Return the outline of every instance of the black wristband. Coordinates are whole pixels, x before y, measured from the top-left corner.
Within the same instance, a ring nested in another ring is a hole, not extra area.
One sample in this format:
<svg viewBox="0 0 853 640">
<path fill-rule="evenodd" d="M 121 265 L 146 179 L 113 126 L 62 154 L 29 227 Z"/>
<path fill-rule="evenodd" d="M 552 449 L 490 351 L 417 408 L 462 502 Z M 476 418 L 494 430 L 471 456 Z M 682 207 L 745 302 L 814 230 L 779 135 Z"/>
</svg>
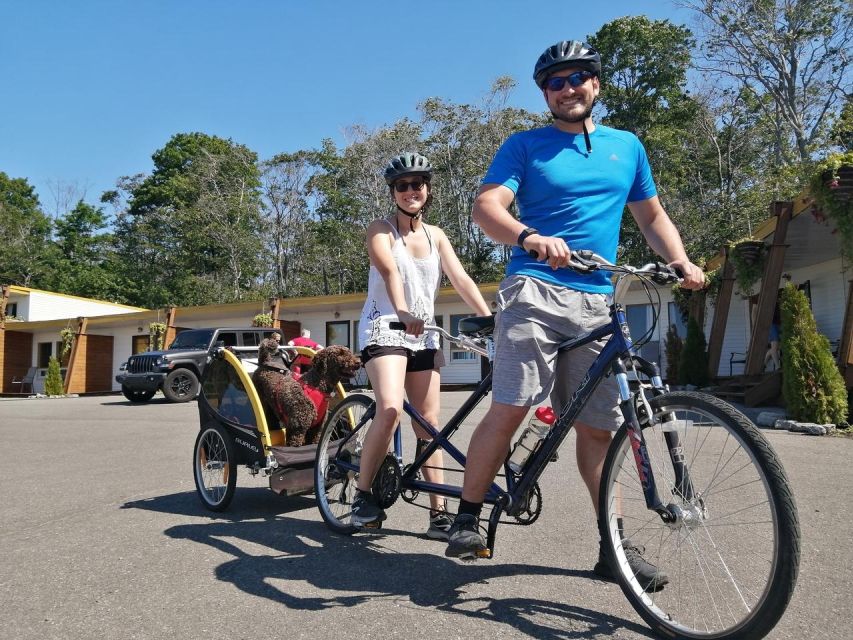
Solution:
<svg viewBox="0 0 853 640">
<path fill-rule="evenodd" d="M 526 238 L 531 235 L 537 234 L 540 232 L 536 229 L 531 227 L 527 227 L 520 233 L 517 240 L 517 245 L 524 250 L 523 243 Z"/>
</svg>

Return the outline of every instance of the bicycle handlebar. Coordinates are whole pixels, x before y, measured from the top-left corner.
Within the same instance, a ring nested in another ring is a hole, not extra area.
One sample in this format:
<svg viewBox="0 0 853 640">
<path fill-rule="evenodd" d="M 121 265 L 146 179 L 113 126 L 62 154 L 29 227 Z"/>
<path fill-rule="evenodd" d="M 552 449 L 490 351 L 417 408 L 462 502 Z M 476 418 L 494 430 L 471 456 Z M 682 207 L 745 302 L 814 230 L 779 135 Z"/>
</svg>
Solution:
<svg viewBox="0 0 853 640">
<path fill-rule="evenodd" d="M 488 355 L 487 349 L 483 346 L 481 342 L 463 335 L 454 336 L 441 327 L 430 325 L 424 325 L 424 332 L 428 331 L 437 333 L 444 338 L 466 349 L 484 356 Z M 390 321 L 388 327 L 392 330 L 400 330 L 405 331 L 405 324 L 398 321 Z"/>
<path fill-rule="evenodd" d="M 649 276 L 655 282 L 662 285 L 681 282 L 684 274 L 679 270 L 661 262 L 649 263 L 639 268 L 628 265 L 614 265 L 599 255 L 590 250 L 572 250 L 568 263 L 565 267 L 582 274 L 589 274 L 599 270 L 604 270 L 617 273 Z M 531 250 L 527 252 L 533 258 L 538 259 L 538 254 L 535 250 Z"/>
</svg>

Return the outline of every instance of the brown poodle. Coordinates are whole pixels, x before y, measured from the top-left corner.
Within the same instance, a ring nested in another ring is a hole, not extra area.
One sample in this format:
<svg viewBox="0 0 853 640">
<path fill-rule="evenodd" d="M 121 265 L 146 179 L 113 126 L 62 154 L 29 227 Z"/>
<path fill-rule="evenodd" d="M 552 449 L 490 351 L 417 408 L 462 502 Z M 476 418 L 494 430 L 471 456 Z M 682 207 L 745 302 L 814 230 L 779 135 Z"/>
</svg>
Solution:
<svg viewBox="0 0 853 640">
<path fill-rule="evenodd" d="M 314 356 L 311 369 L 301 376 L 294 376 L 285 365 L 279 350 L 279 343 L 276 336 L 263 340 L 259 346 L 258 367 L 252 377 L 255 386 L 268 411 L 278 419 L 286 430 L 286 446 L 301 446 L 307 443 L 315 444 L 319 438 L 320 431 L 328 406 L 329 396 L 339 382 L 353 377 L 361 365 L 360 361 L 348 348 L 341 346 L 330 346 L 321 350 Z"/>
</svg>

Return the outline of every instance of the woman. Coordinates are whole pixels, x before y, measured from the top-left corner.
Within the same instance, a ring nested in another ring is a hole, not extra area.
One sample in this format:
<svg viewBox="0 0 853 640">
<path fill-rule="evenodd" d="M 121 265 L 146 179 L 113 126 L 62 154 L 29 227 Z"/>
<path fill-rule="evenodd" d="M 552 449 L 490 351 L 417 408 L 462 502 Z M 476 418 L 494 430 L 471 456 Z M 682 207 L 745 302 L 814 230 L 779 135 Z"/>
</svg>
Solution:
<svg viewBox="0 0 853 640">
<path fill-rule="evenodd" d="M 424 324 L 434 324 L 434 304 L 443 271 L 464 300 L 477 315 L 490 315 L 490 310 L 472 279 L 465 272 L 444 232 L 439 227 L 425 224 L 422 218 L 432 199 L 431 186 L 432 169 L 426 156 L 409 152 L 393 158 L 383 172 L 395 207 L 391 215 L 371 223 L 367 231 L 367 245 L 370 262 L 368 294 L 360 320 L 362 359 L 376 397 L 376 416 L 367 434 L 360 461 L 358 488 L 352 511 L 352 523 L 358 526 L 377 526 L 386 516 L 370 491 L 374 477 L 387 452 L 395 428 L 402 413 L 404 393 L 412 405 L 433 425 L 438 425 L 440 397 L 440 367 L 445 363 L 437 335 L 423 330 Z M 452 520 L 441 497 L 431 494 L 430 521 L 427 536 L 446 540 Z M 423 469 L 427 481 L 443 483 L 441 451 L 435 451 Z M 406 331 L 391 331 L 387 324 L 393 321 L 405 323 Z M 421 428 L 414 428 L 420 442 L 429 437 Z"/>
</svg>

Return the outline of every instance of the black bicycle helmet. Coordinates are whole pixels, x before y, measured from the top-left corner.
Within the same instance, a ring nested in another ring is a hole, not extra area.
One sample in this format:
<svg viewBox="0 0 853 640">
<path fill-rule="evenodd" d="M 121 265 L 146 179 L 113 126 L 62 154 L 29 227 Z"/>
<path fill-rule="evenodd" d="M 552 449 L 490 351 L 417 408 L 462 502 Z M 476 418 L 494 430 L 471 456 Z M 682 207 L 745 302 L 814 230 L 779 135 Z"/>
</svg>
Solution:
<svg viewBox="0 0 853 640">
<path fill-rule="evenodd" d="M 543 88 L 546 79 L 554 72 L 570 67 L 576 67 L 587 70 L 599 77 L 601 72 L 601 60 L 599 52 L 586 43 L 574 40 L 560 42 L 547 48 L 538 59 L 536 63 L 533 77 L 538 87 Z"/>
<path fill-rule="evenodd" d="M 432 168 L 428 159 L 424 156 L 414 152 L 407 152 L 391 159 L 384 172 L 384 177 L 389 186 L 398 179 L 405 176 L 422 176 L 429 180 L 432 175 Z"/>
</svg>

